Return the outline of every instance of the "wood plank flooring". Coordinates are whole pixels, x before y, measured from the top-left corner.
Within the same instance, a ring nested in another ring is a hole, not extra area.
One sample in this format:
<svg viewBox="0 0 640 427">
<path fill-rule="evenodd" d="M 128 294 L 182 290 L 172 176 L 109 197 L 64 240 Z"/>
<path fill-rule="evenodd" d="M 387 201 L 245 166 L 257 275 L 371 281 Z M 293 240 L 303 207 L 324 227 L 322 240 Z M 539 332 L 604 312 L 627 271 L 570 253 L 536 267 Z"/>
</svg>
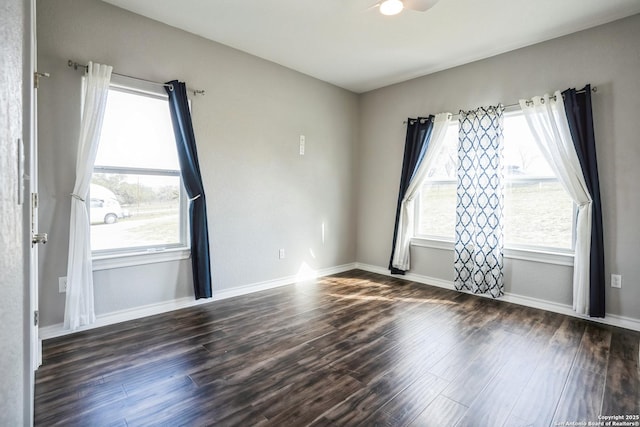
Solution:
<svg viewBox="0 0 640 427">
<path fill-rule="evenodd" d="M 416 426 L 552 426 L 570 422 L 597 422 L 599 415 L 640 415 L 640 385 L 638 363 L 640 333 L 606 326 L 565 316 L 356 270 L 306 283 L 288 286 L 44 341 L 43 365 L 36 373 L 35 419 L 38 426 Z"/>
</svg>

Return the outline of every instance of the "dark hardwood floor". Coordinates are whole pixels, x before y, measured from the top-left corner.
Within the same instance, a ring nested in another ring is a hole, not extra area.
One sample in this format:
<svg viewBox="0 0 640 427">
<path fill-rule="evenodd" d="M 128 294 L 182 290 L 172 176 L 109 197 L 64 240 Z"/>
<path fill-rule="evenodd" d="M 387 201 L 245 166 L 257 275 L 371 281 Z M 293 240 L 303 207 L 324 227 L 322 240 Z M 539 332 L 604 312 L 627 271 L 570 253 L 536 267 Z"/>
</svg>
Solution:
<svg viewBox="0 0 640 427">
<path fill-rule="evenodd" d="M 351 426 L 552 426 L 567 422 L 596 422 L 599 415 L 639 415 L 640 389 L 638 363 L 640 333 L 604 326 L 570 317 L 355 270 L 301 285 L 292 285 L 44 341 L 44 364 L 36 373 L 35 419 L 38 426 L 257 426 Z"/>
</svg>

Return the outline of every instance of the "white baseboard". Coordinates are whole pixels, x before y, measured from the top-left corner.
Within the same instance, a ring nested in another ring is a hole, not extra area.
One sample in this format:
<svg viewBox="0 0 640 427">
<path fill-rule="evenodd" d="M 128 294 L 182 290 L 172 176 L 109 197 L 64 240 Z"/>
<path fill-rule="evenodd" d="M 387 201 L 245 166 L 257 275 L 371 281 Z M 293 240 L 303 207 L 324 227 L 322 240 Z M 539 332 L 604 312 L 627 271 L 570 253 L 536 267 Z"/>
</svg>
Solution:
<svg viewBox="0 0 640 427">
<path fill-rule="evenodd" d="M 233 288 L 214 291 L 214 298 L 196 300 L 192 297 L 188 297 L 142 306 L 124 310 L 98 315 L 94 324 L 79 328 L 75 331 L 65 330 L 62 323 L 38 328 L 40 341 L 95 328 L 163 313 L 261 291 L 299 282 L 301 278 L 297 276 L 288 276 L 282 278 L 264 281 Z M 587 320 L 633 330 L 640 331 L 640 320 L 608 313 L 605 318 L 593 318 L 575 313 L 571 306 L 550 301 L 508 293 L 499 300 L 516 304 L 558 313 Z M 361 263 L 350 263 L 315 271 L 312 276 L 307 276 L 303 279 L 311 279 L 315 277 L 322 277 L 355 269 L 359 269 L 392 277 L 388 269 L 382 267 Z M 455 290 L 453 282 L 437 278 L 412 273 L 408 273 L 403 276 L 392 275 L 398 278 L 451 290 Z"/>
<path fill-rule="evenodd" d="M 217 301 L 273 288 L 288 285 L 318 277 L 322 277 L 355 269 L 356 263 L 350 263 L 307 273 L 302 277 L 297 275 L 259 282 L 229 289 L 225 289 L 218 291 L 214 290 L 213 297 L 209 299 L 202 299 L 196 300 L 192 297 L 186 297 L 108 313 L 96 316 L 96 323 L 81 327 L 74 331 L 66 330 L 62 324 L 39 327 L 39 340 L 44 340 L 126 321 L 132 320 L 185 308 Z"/>
<path fill-rule="evenodd" d="M 225 299 L 248 294 L 277 287 L 288 285 L 314 279 L 355 269 L 356 265 L 355 262 L 316 271 L 310 271 L 302 275 L 295 275 L 256 283 L 222 290 L 214 292 L 213 301 Z"/>
<path fill-rule="evenodd" d="M 40 340 L 44 340 L 100 327 L 163 313 L 206 303 L 211 301 L 211 299 L 205 299 L 195 300 L 192 296 L 137 307 L 99 315 L 96 316 L 96 320 L 93 324 L 80 327 L 74 331 L 65 329 L 62 323 L 41 327 L 38 330 Z"/>
<path fill-rule="evenodd" d="M 613 326 L 629 329 L 636 331 L 640 331 L 640 320 L 623 316 L 612 314 L 606 314 L 606 318 L 594 318 L 576 313 L 571 306 L 550 301 L 509 293 L 504 293 L 506 294 L 498 300 L 525 306 L 544 310 L 566 315 Z M 388 276 L 452 290 L 455 290 L 454 283 L 450 281 L 412 273 L 407 273 L 404 275 L 391 275 L 388 269 L 382 267 L 361 263 L 356 263 L 356 268 L 366 271 Z M 478 295 L 476 296 L 488 297 L 484 295 Z"/>
</svg>

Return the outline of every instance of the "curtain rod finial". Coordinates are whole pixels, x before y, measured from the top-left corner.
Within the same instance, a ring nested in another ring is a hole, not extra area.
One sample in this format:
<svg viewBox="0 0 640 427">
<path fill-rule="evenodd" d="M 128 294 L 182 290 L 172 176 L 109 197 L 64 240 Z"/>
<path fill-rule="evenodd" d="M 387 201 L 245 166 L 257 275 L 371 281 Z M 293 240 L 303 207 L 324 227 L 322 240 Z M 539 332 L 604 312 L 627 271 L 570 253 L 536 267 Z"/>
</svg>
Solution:
<svg viewBox="0 0 640 427">
<path fill-rule="evenodd" d="M 88 66 L 86 65 L 82 65 L 70 59 L 69 59 L 67 63 L 68 67 L 72 68 L 77 71 L 79 67 L 84 69 L 85 71 L 88 70 Z"/>
</svg>

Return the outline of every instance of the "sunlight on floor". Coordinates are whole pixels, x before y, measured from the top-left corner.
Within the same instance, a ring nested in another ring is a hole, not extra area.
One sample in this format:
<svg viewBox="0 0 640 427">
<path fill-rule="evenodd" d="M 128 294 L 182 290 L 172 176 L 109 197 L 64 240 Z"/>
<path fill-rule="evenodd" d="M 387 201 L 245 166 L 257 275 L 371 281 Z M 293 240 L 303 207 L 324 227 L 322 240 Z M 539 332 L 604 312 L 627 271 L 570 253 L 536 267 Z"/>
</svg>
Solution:
<svg viewBox="0 0 640 427">
<path fill-rule="evenodd" d="M 386 301 L 403 302 L 428 303 L 444 305 L 455 305 L 458 304 L 454 301 L 449 301 L 445 299 L 433 299 L 417 298 L 395 297 L 374 296 L 366 295 L 342 294 L 333 294 L 331 293 L 327 295 L 338 298 L 354 300 L 371 301 Z"/>
</svg>

